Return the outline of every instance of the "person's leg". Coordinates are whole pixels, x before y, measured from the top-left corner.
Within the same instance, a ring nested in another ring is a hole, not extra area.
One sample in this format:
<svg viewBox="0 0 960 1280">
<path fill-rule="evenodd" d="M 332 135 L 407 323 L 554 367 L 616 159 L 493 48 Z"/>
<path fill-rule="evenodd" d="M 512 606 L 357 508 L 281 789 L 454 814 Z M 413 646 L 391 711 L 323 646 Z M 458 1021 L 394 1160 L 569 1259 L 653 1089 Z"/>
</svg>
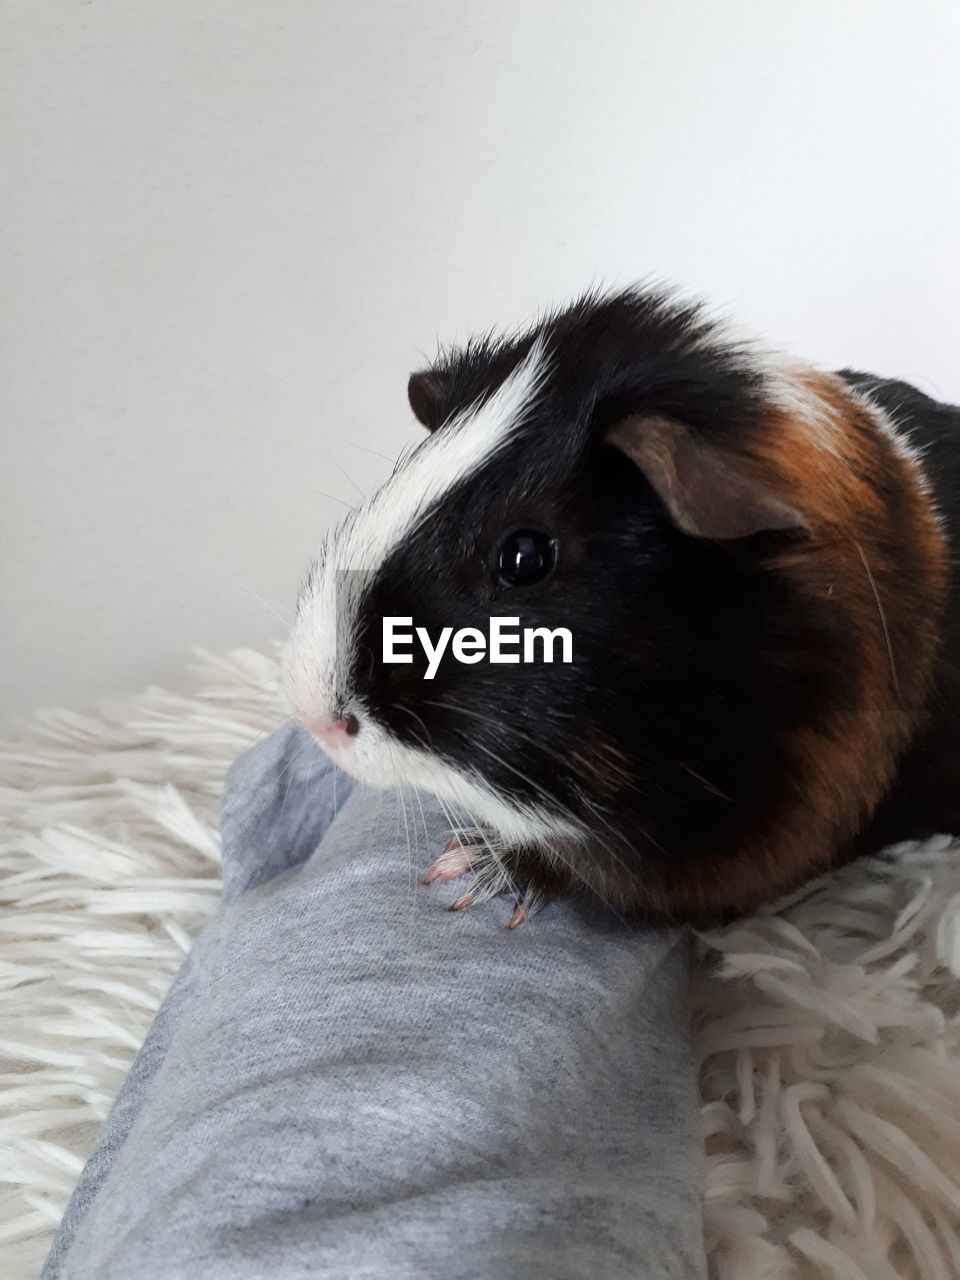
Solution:
<svg viewBox="0 0 960 1280">
<path fill-rule="evenodd" d="M 336 812 L 337 806 L 349 797 L 354 781 L 336 769 L 307 730 L 293 720 L 240 756 L 228 772 L 220 808 L 220 822 L 225 902 L 305 861 L 315 850 Z M 58 1275 L 60 1264 L 78 1226 L 99 1191 L 129 1133 L 188 1001 L 197 967 L 203 968 L 204 947 L 197 943 L 180 968 L 135 1059 L 95 1143 L 68 1204 L 40 1279 Z"/>
<path fill-rule="evenodd" d="M 225 903 L 307 860 L 314 852 L 341 805 L 347 801 L 355 785 L 354 779 L 337 769 L 306 728 L 292 720 L 240 756 L 227 773 L 220 809 L 220 824 L 223 867 L 223 895 Z"/>
<path fill-rule="evenodd" d="M 189 986 L 122 1136 L 101 1168 L 101 1182 L 45 1273 L 49 1280 L 110 1280 L 114 1277 L 243 1277 L 510 1278 L 699 1277 L 704 1271 L 700 1226 L 700 1139 L 686 1013 L 686 942 L 680 935 L 628 928 L 607 911 L 569 902 L 554 903 L 513 934 L 503 928 L 513 907 L 505 898 L 460 914 L 444 909 L 461 890 L 455 885 L 419 886 L 417 875 L 442 845 L 447 823 L 436 802 L 356 789 L 303 865 L 263 883 L 255 871 L 194 949 Z M 225 807 L 225 850 L 237 840 L 246 868 L 259 866 L 258 841 L 269 866 L 289 866 L 269 853 L 278 830 L 293 830 L 304 848 L 311 813 L 332 809 L 330 782 L 287 762 L 297 781 L 277 805 L 286 778 L 244 770 L 235 770 Z"/>
</svg>

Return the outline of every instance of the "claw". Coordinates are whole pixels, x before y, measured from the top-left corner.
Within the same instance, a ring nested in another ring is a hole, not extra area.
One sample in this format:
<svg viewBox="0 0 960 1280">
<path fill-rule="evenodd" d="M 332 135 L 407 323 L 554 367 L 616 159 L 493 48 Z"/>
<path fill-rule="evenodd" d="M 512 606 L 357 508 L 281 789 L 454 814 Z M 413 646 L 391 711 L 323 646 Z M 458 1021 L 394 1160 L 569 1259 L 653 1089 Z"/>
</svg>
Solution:
<svg viewBox="0 0 960 1280">
<path fill-rule="evenodd" d="M 539 890 L 531 886 L 526 891 L 517 906 L 507 925 L 507 929 L 512 931 L 528 920 L 544 906 L 546 901 L 544 894 Z"/>
<path fill-rule="evenodd" d="M 428 884 L 437 879 L 448 880 L 456 879 L 470 871 L 471 863 L 469 853 L 457 840 L 451 839 L 446 845 L 442 854 L 436 859 L 422 879 L 421 883 Z"/>
<path fill-rule="evenodd" d="M 506 927 L 511 931 L 515 929 L 525 922 L 528 917 L 527 909 L 523 904 L 519 904 L 510 919 Z"/>
<path fill-rule="evenodd" d="M 449 909 L 452 911 L 460 911 L 472 905 L 475 899 L 473 894 L 468 892 L 456 900 Z"/>
</svg>

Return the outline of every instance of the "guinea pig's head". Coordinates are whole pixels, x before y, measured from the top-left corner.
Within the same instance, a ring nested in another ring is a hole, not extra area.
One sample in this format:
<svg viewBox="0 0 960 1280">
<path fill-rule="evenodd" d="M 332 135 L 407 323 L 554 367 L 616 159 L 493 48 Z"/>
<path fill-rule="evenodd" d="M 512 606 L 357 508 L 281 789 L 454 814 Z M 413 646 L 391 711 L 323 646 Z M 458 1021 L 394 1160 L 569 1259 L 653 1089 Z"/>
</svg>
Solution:
<svg viewBox="0 0 960 1280">
<path fill-rule="evenodd" d="M 699 311 L 651 294 L 631 293 L 587 298 L 516 338 L 470 342 L 410 379 L 408 400 L 429 433 L 379 490 L 329 534 L 304 584 L 283 670 L 294 711 L 342 768 L 374 785 L 412 784 L 430 790 L 511 841 L 538 848 L 560 843 L 594 889 L 627 901 L 624 879 L 682 881 L 707 846 L 717 857 L 768 830 L 771 809 L 788 810 L 804 790 L 796 743 L 859 707 L 862 638 L 843 613 L 841 580 L 804 499 L 806 481 L 777 464 L 770 437 L 805 414 L 794 470 L 836 451 L 811 384 L 781 374 L 751 347 L 726 340 Z"/>
</svg>

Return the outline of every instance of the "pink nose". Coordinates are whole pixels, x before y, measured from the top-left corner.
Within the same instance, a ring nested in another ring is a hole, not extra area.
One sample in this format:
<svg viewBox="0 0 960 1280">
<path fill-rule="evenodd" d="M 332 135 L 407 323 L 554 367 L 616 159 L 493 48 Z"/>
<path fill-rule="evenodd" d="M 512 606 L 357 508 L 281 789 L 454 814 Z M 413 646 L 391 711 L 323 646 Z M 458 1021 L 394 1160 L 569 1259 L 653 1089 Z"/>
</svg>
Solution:
<svg viewBox="0 0 960 1280">
<path fill-rule="evenodd" d="M 337 749 L 346 746 L 350 738 L 358 734 L 360 727 L 357 717 L 351 714 L 341 721 L 333 721 L 328 715 L 318 714 L 318 715 L 301 717 L 305 726 L 329 747 Z"/>
</svg>

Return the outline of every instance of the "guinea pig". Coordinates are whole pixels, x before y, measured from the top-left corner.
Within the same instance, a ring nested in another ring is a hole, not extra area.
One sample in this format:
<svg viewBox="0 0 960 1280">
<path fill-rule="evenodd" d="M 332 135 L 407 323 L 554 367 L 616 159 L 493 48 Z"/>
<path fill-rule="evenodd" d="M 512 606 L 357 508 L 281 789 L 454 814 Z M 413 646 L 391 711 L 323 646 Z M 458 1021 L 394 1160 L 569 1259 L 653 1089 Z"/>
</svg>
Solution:
<svg viewBox="0 0 960 1280">
<path fill-rule="evenodd" d="M 479 338 L 446 352 L 408 383 L 409 406 L 429 433 L 379 490 L 328 534 L 303 586 L 284 660 L 285 686 L 296 713 L 341 768 L 374 785 L 414 784 L 466 814 L 424 879 L 472 874 L 457 909 L 505 890 L 516 894 L 515 926 L 551 897 L 587 889 L 624 914 L 648 920 L 710 922 L 740 914 L 861 853 L 900 839 L 960 829 L 958 607 L 953 574 L 953 514 L 960 491 L 960 412 L 904 384 L 861 373 L 820 371 L 729 333 L 699 305 L 640 288 L 609 295 L 591 293 L 516 336 Z M 518 634 L 570 633 L 569 661 L 492 659 L 476 640 L 508 618 Z M 384 619 L 419 627 L 436 652 L 445 627 L 473 641 L 437 659 L 415 645 L 386 662 Z"/>
</svg>

